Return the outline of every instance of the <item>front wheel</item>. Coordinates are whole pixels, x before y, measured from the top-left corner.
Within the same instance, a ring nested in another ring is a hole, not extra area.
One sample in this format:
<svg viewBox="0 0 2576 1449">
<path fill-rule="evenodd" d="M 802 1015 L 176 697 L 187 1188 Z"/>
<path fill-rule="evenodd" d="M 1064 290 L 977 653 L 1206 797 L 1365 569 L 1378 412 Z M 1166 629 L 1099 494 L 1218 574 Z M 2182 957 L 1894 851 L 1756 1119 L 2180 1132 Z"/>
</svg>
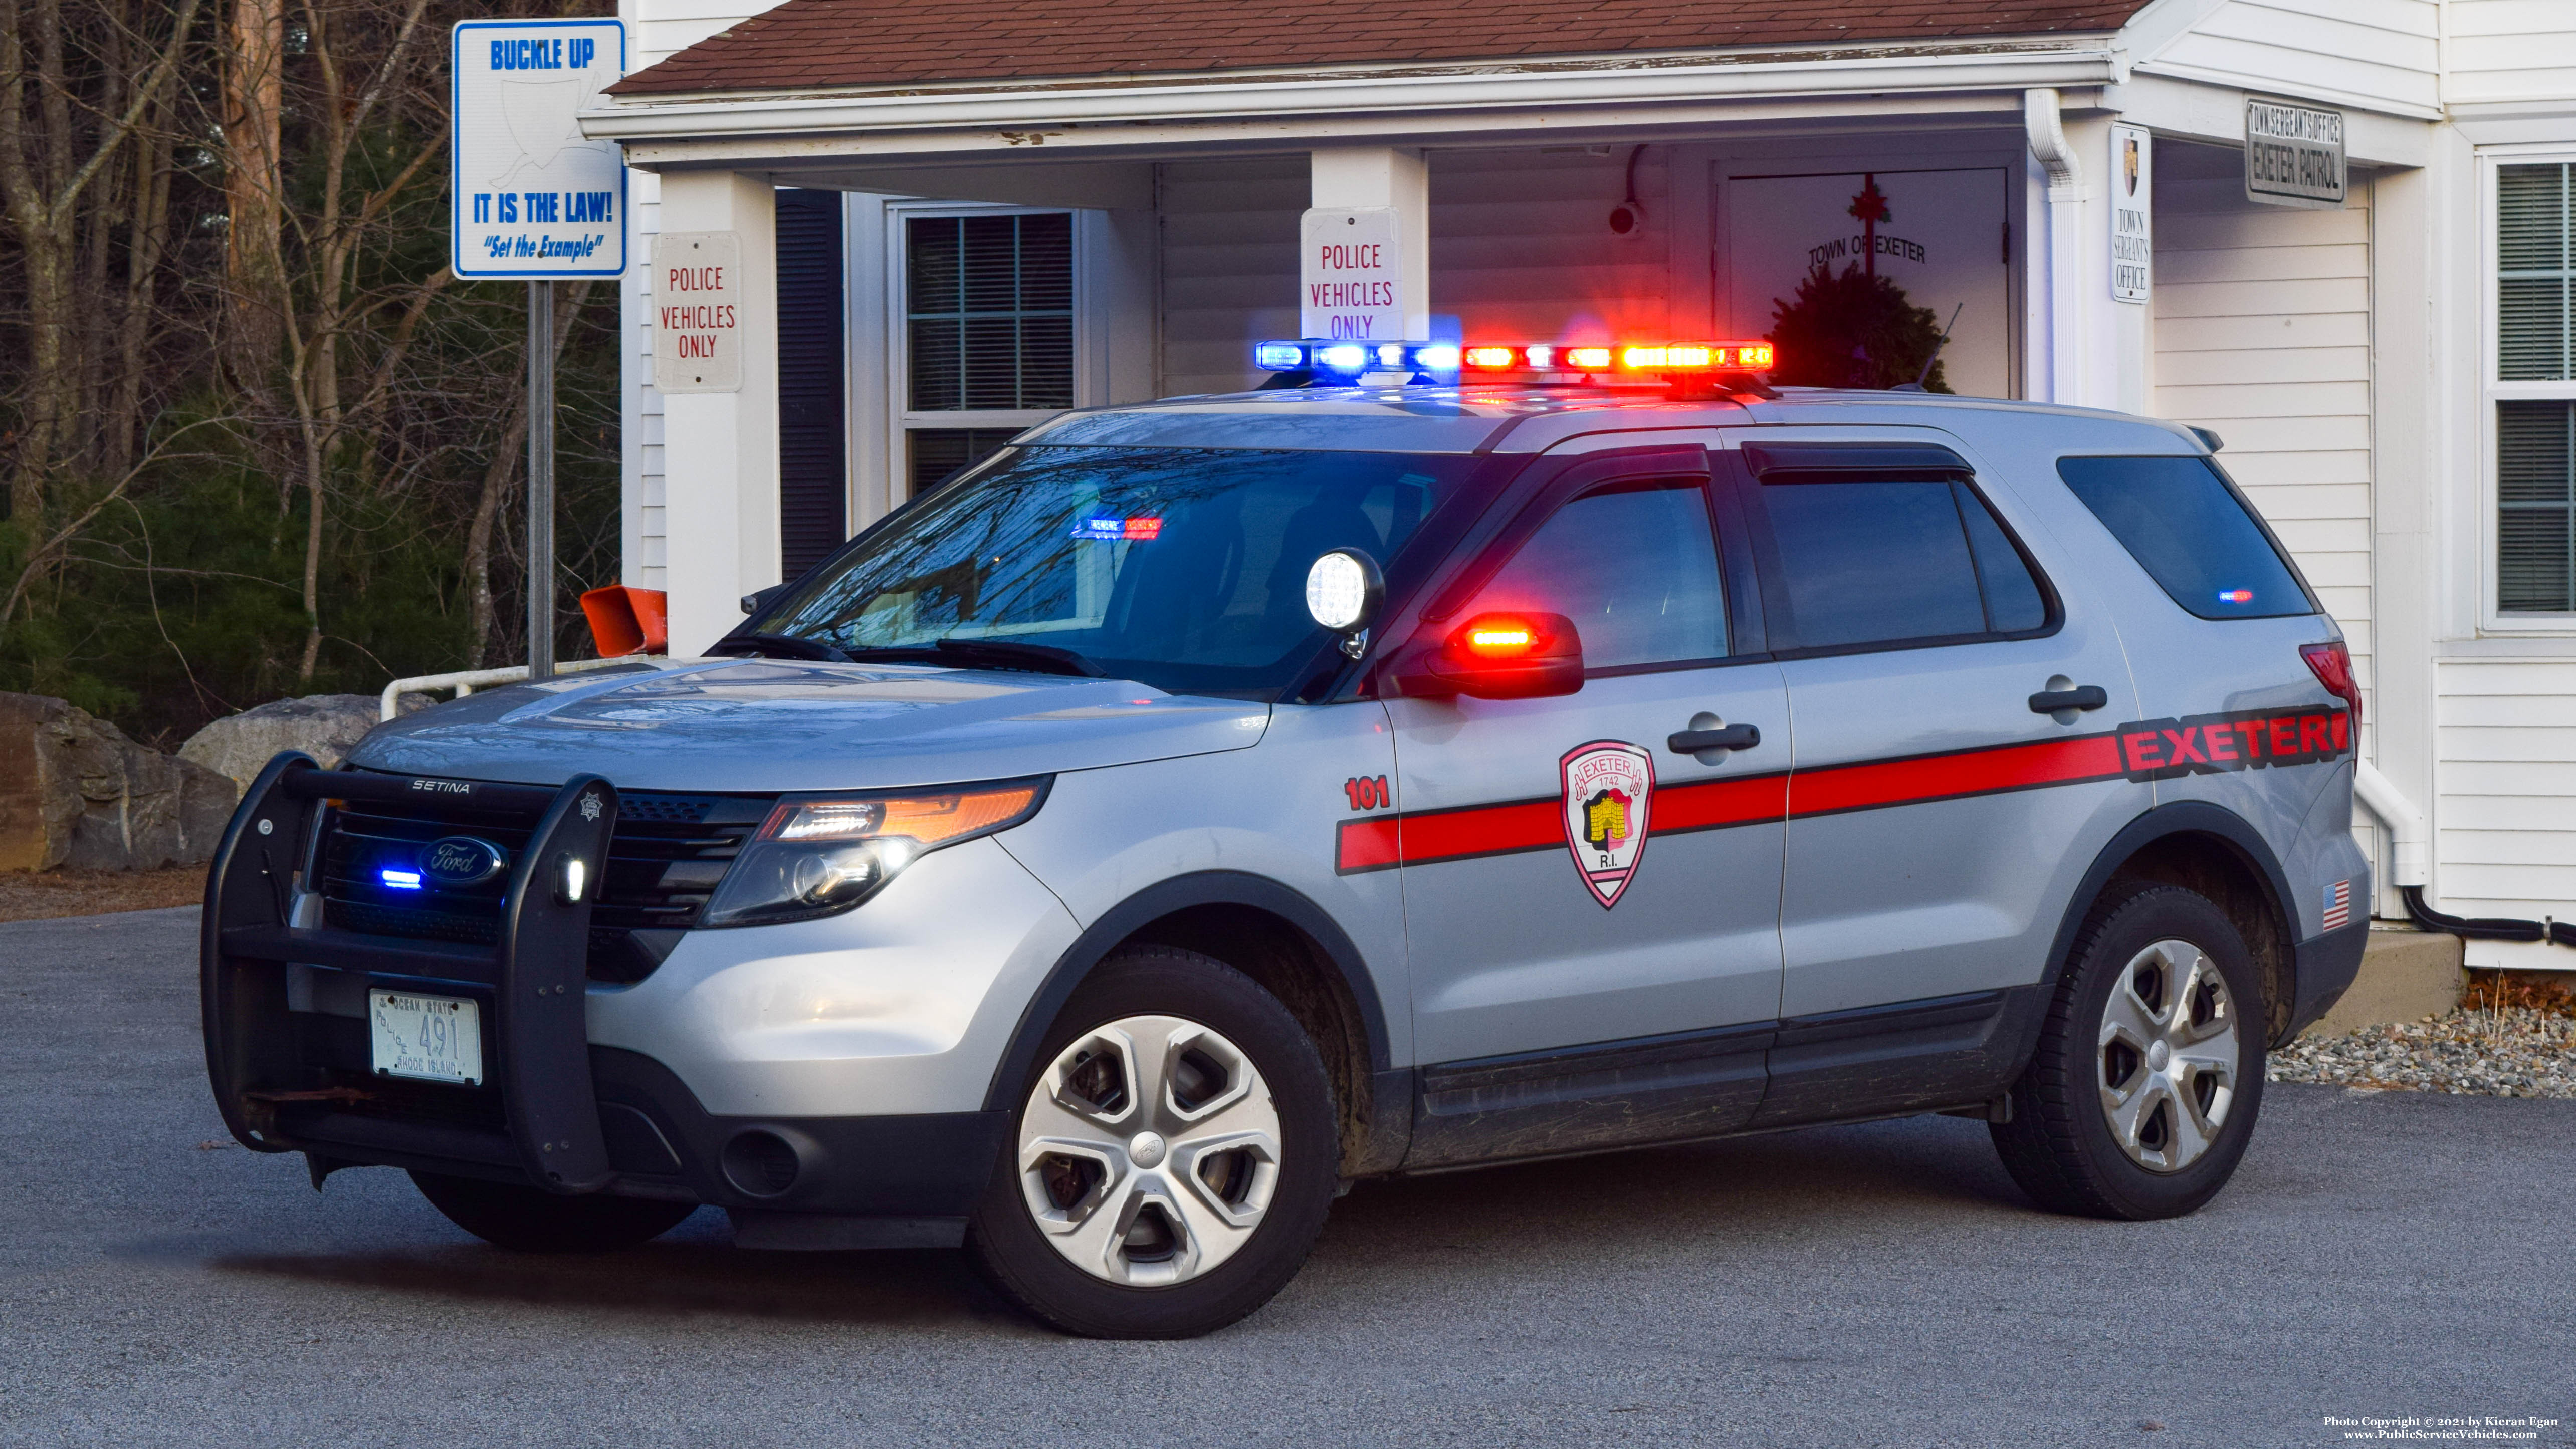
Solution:
<svg viewBox="0 0 2576 1449">
<path fill-rule="evenodd" d="M 1176 1338 L 1201 1334 L 1237 1321 L 1267 1302 L 1295 1273 L 1318 1236 L 1339 1177 L 1330 1085 L 1312 1042 L 1282 1004 L 1239 972 L 1199 953 L 1150 946 L 1124 951 L 1104 962 L 1079 988 L 1044 1040 L 991 1185 L 971 1222 L 969 1243 L 987 1277 L 1031 1314 L 1063 1331 L 1103 1338 Z"/>
<path fill-rule="evenodd" d="M 2035 1057 L 2011 1092 L 2012 1118 L 1990 1129 L 2009 1174 L 2041 1205 L 2058 1211 L 2133 1220 L 2181 1216 L 2199 1209 L 2227 1183 L 2247 1147 L 2258 1114 L 2265 1073 L 2264 1013 L 2251 955 L 2230 920 L 2210 900 L 2178 886 L 2145 886 L 2109 896 L 2089 916 L 2056 991 Z"/>
</svg>

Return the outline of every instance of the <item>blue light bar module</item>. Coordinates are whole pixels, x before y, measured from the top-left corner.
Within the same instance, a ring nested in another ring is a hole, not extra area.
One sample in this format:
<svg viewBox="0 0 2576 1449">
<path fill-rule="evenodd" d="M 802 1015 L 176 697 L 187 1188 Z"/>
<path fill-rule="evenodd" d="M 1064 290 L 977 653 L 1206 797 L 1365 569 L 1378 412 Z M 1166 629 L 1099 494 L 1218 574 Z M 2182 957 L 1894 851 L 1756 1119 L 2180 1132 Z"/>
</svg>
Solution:
<svg viewBox="0 0 2576 1449">
<path fill-rule="evenodd" d="M 1274 375 L 1273 385 L 1283 385 L 1283 379 L 1293 377 L 1298 381 L 1347 380 L 1371 373 L 1455 376 L 1460 366 L 1460 350 L 1456 344 L 1424 341 L 1374 342 L 1325 339 L 1267 340 L 1253 346 L 1255 366 Z"/>
</svg>

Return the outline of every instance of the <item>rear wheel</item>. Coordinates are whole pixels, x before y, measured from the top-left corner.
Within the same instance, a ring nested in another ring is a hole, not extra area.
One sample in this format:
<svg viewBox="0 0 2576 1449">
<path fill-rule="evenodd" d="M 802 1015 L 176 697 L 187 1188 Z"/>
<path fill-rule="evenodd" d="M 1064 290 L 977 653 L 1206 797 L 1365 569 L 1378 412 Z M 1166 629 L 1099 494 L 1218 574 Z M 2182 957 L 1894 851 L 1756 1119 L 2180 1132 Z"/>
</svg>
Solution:
<svg viewBox="0 0 2576 1449">
<path fill-rule="evenodd" d="M 1330 1086 L 1313 1045 L 1289 1011 L 1252 981 L 1212 957 L 1152 946 L 1113 955 L 1083 983 L 1046 1037 L 990 1187 L 970 1226 L 970 1246 L 989 1279 L 1033 1315 L 1069 1333 L 1115 1338 L 1184 1338 L 1230 1324 L 1260 1307 L 1293 1277 L 1319 1233 L 1339 1176 Z"/>
<path fill-rule="evenodd" d="M 2035 1058 L 2013 1090 L 2011 1120 L 1990 1129 L 2010 1175 L 2040 1204 L 2059 1211 L 2126 1219 L 2170 1218 L 2195 1211 L 2224 1187 L 2244 1153 L 2259 1111 L 2265 1063 L 2264 1016 L 2251 956 L 2234 926 L 2210 900 L 2178 886 L 2143 886 L 2105 898 L 2088 919 L 2056 991 Z"/>
<path fill-rule="evenodd" d="M 695 1211 L 696 1204 L 602 1195 L 561 1196 L 530 1187 L 414 1171 L 409 1176 L 428 1201 L 445 1217 L 470 1233 L 506 1250 L 534 1253 L 597 1253 L 634 1247 L 666 1232 Z"/>
</svg>

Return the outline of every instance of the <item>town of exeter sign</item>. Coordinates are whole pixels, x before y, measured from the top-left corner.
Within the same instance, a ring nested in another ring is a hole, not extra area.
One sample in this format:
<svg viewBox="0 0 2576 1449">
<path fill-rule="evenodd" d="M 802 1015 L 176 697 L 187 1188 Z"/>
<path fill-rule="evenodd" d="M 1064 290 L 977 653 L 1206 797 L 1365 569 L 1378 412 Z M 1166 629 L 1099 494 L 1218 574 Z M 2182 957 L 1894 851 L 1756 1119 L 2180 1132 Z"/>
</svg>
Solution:
<svg viewBox="0 0 2576 1449">
<path fill-rule="evenodd" d="M 2258 203 L 2305 208 L 2340 208 L 2345 205 L 2347 176 L 2344 115 L 2338 111 L 2285 102 L 2248 98 L 2245 116 L 2244 180 L 2247 199 Z"/>
</svg>

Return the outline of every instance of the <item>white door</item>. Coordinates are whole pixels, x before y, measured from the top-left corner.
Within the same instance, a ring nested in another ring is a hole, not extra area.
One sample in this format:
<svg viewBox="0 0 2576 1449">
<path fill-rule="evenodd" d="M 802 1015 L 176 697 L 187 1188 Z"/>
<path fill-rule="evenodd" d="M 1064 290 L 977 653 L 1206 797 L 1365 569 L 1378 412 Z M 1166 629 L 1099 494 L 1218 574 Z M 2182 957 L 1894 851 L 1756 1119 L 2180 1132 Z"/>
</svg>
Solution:
<svg viewBox="0 0 2576 1449">
<path fill-rule="evenodd" d="M 1951 391 L 1968 396 L 2013 396 L 2007 174 L 2003 168 L 1958 169 L 1737 176 L 1721 182 L 1724 212 L 1717 265 L 1719 330 L 1725 337 L 1767 337 L 1779 302 L 1793 296 L 1801 279 L 1821 263 L 1837 274 L 1866 258 L 1864 224 L 1851 213 L 1873 179 L 1888 217 L 1876 227 L 1878 271 L 1904 288 L 1910 300 L 1955 327 L 1941 355 Z"/>
</svg>

